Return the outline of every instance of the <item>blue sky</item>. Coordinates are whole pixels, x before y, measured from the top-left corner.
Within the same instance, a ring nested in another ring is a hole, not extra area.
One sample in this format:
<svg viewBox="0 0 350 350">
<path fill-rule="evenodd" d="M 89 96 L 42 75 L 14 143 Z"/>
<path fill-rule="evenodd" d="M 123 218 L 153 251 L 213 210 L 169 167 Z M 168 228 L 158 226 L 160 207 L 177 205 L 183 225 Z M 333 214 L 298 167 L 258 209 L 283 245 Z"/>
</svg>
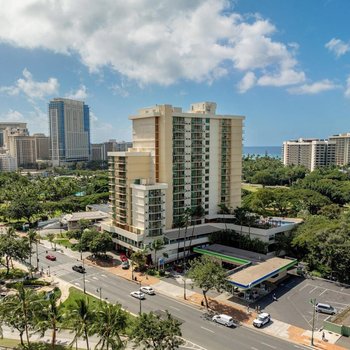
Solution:
<svg viewBox="0 0 350 350">
<path fill-rule="evenodd" d="M 216 101 L 218 113 L 245 115 L 245 146 L 280 145 L 283 140 L 301 137 L 327 137 L 332 134 L 350 131 L 350 28 L 348 24 L 350 0 L 237 0 L 233 1 L 213 0 L 144 0 L 114 1 L 63 0 L 46 2 L 42 0 L 0 0 L 0 121 L 27 121 L 31 132 L 48 132 L 47 105 L 51 98 L 60 96 L 83 99 L 90 106 L 92 123 L 92 142 L 100 142 L 112 138 L 119 140 L 131 140 L 131 124 L 127 117 L 145 106 L 167 103 L 187 109 L 192 102 Z"/>
</svg>

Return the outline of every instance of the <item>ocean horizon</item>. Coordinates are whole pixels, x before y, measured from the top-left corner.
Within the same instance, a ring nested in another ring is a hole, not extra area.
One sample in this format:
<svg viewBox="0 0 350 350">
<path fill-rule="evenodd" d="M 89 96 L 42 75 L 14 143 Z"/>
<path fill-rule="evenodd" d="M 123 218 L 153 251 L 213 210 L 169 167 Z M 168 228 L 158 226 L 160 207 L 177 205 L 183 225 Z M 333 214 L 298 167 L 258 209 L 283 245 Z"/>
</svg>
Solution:
<svg viewBox="0 0 350 350">
<path fill-rule="evenodd" d="M 244 146 L 243 149 L 243 154 L 244 156 L 251 155 L 256 155 L 263 156 L 267 155 L 271 157 L 280 158 L 281 158 L 282 147 L 280 146 Z"/>
</svg>

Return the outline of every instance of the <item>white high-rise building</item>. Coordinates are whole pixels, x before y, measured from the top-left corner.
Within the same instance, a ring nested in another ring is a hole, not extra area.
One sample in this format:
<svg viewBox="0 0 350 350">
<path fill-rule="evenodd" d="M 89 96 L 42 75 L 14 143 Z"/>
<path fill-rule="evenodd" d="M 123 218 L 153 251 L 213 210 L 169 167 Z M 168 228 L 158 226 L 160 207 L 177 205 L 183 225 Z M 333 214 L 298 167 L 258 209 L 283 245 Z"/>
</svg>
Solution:
<svg viewBox="0 0 350 350">
<path fill-rule="evenodd" d="M 349 165 L 350 163 L 350 133 L 342 133 L 344 134 L 339 134 L 330 136 L 328 140 L 334 141 L 336 145 L 335 150 L 335 161 L 336 165 Z"/>
<path fill-rule="evenodd" d="M 147 246 L 151 241 L 178 226 L 186 210 L 202 207 L 204 216 L 192 219 L 192 223 L 199 224 L 204 223 L 204 217 L 208 220 L 218 218 L 219 203 L 231 208 L 239 206 L 241 202 L 242 140 L 243 116 L 223 115 L 216 115 L 216 104 L 211 102 L 192 104 L 189 112 L 183 112 L 181 108 L 165 104 L 139 110 L 138 114 L 130 117 L 133 124 L 133 147 L 126 152 L 109 152 L 110 174 L 110 187 L 113 221 L 110 225 L 103 225 L 104 229 L 114 233 L 116 244 L 132 250 Z"/>
<path fill-rule="evenodd" d="M 297 140 L 292 140 L 283 142 L 282 155 L 283 165 L 302 165 L 312 171 L 319 167 L 331 165 L 335 164 L 335 154 L 336 146 L 335 142 L 330 140 L 312 139 L 305 139 L 301 138 Z"/>
<path fill-rule="evenodd" d="M 58 165 L 68 163 L 90 160 L 90 126 L 89 107 L 83 103 L 85 102 L 62 98 L 56 98 L 49 102 L 49 116 L 50 138 L 50 152 L 53 165 Z"/>
</svg>

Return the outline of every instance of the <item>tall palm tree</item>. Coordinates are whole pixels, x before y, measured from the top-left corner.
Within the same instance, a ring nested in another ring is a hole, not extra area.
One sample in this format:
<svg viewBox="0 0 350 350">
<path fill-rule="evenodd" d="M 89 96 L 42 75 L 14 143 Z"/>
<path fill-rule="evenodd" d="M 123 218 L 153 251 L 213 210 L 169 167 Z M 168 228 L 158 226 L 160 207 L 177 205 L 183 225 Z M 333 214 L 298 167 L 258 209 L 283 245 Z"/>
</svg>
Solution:
<svg viewBox="0 0 350 350">
<path fill-rule="evenodd" d="M 33 269 L 32 262 L 32 255 L 33 251 L 32 246 L 34 242 L 35 244 L 38 240 L 38 236 L 36 231 L 32 229 L 30 229 L 27 234 L 27 237 L 30 249 L 29 252 L 29 256 L 30 272 L 31 276 L 32 274 L 32 267 Z"/>
<path fill-rule="evenodd" d="M 153 241 L 152 242 L 150 248 L 151 251 L 154 251 L 154 264 L 156 268 L 157 269 L 158 269 L 157 258 L 157 252 L 163 249 L 164 247 L 164 240 L 162 239 L 157 239 Z"/>
<path fill-rule="evenodd" d="M 199 205 L 191 212 L 192 220 L 201 220 L 205 215 L 205 209 L 200 205 Z M 190 235 L 190 240 L 188 253 L 187 255 L 189 256 L 191 252 L 191 249 L 194 232 L 195 228 L 195 224 L 193 222 L 191 237 Z"/>
<path fill-rule="evenodd" d="M 97 312 L 96 319 L 92 327 L 92 332 L 98 335 L 99 341 L 96 345 L 95 349 L 98 349 L 99 345 L 101 350 L 107 348 L 105 349 L 109 350 L 110 347 L 113 350 L 117 350 L 124 349 L 126 344 L 121 338 L 121 335 L 124 334 L 127 326 L 127 316 L 126 312 L 122 309 L 120 304 L 110 304 L 104 302 L 100 307 Z"/>
<path fill-rule="evenodd" d="M 57 326 L 60 320 L 61 316 L 57 303 L 58 299 L 58 294 L 50 293 L 47 302 L 43 303 L 43 307 L 37 318 L 36 329 L 43 336 L 48 329 L 52 329 L 52 335 L 51 346 L 53 350 L 55 349 L 56 340 L 57 334 Z"/>
<path fill-rule="evenodd" d="M 230 213 L 230 208 L 227 207 L 225 203 L 222 203 L 218 205 L 220 209 L 219 213 L 222 214 L 223 214 L 223 216 L 225 227 L 225 231 L 227 231 L 227 224 L 225 219 L 225 215 L 231 214 Z"/>
<path fill-rule="evenodd" d="M 183 257 L 183 264 L 185 263 L 186 247 L 187 232 L 190 218 L 191 218 L 192 213 L 192 209 L 190 208 L 185 208 L 182 219 L 184 224 L 185 229 L 184 234 L 184 240 Z"/>
<path fill-rule="evenodd" d="M 94 316 L 94 310 L 90 307 L 88 299 L 77 299 L 73 305 L 69 307 L 67 313 L 63 315 L 63 325 L 71 328 L 75 334 L 71 344 L 73 344 L 81 335 L 86 342 L 86 346 L 87 350 L 90 350 L 89 343 L 89 336 L 91 332 L 95 317 Z"/>
</svg>

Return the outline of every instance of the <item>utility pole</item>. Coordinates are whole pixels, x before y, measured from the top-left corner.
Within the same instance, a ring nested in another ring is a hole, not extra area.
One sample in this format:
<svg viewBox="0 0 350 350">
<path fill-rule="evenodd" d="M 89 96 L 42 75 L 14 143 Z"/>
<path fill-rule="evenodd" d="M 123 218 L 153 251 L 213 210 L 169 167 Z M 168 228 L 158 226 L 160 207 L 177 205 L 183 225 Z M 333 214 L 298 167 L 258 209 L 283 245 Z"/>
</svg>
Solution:
<svg viewBox="0 0 350 350">
<path fill-rule="evenodd" d="M 310 301 L 313 306 L 313 310 L 312 327 L 311 342 L 311 346 L 314 346 L 314 329 L 315 315 L 316 301 L 315 297 L 314 299 L 311 299 Z"/>
<path fill-rule="evenodd" d="M 184 287 L 184 300 L 186 300 L 186 276 L 183 277 Z"/>
<path fill-rule="evenodd" d="M 36 263 L 37 261 L 36 266 L 37 272 L 39 269 L 39 263 L 38 248 L 38 242 L 36 238 Z"/>
<path fill-rule="evenodd" d="M 82 259 L 83 267 L 83 289 L 85 295 L 86 293 L 86 289 L 85 274 L 85 268 L 84 259 Z"/>
<path fill-rule="evenodd" d="M 142 313 L 142 300 L 140 296 L 139 301 L 139 315 L 143 314 Z M 141 290 L 141 279 L 139 282 L 140 288 Z"/>
</svg>

